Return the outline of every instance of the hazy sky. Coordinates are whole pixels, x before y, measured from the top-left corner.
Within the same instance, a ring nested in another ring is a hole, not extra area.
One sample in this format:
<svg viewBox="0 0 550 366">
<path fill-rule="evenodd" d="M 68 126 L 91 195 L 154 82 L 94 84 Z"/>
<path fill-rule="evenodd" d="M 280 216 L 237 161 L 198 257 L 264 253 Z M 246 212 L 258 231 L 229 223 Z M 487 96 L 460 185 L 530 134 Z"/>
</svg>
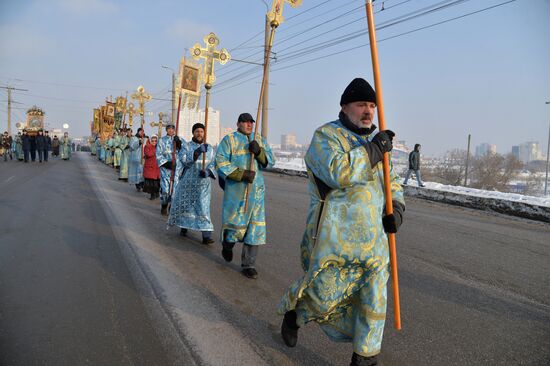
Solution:
<svg viewBox="0 0 550 366">
<path fill-rule="evenodd" d="M 17 1 L 0 0 L 0 84 L 23 88 L 29 92 L 14 92 L 13 122 L 22 120 L 26 109 L 35 104 L 45 109 L 50 127 L 70 123 L 72 136 L 88 134 L 93 108 L 102 103 L 106 96 L 133 92 L 140 83 L 157 98 L 170 99 L 171 74 L 160 65 L 176 68 L 184 51 L 213 30 L 221 40 L 220 46 L 229 49 L 233 58 L 254 61 L 260 60 L 266 7 L 262 0 L 214 0 L 144 1 L 84 0 Z M 468 133 L 472 134 L 473 146 L 485 141 L 496 144 L 498 152 L 509 152 L 512 144 L 538 139 L 545 150 L 550 113 L 550 76 L 550 0 L 518 0 L 511 3 L 443 24 L 380 42 L 379 51 L 387 123 L 407 144 L 422 143 L 425 154 L 434 155 L 456 147 L 465 147 Z M 277 29 L 274 48 L 277 58 L 272 67 L 270 97 L 270 142 L 279 143 L 281 133 L 296 133 L 299 142 L 308 142 L 316 126 L 337 118 L 341 92 L 355 76 L 373 80 L 369 47 L 356 47 L 368 43 L 367 27 L 361 0 L 305 0 L 300 8 L 285 7 L 284 15 L 288 20 Z M 380 0 L 375 2 L 377 25 L 388 25 L 377 32 L 378 41 L 502 3 L 507 0 L 470 0 L 418 17 L 416 12 L 451 3 L 439 0 Z M 211 106 L 221 110 L 222 126 L 233 126 L 239 113 L 246 111 L 255 114 L 259 92 L 260 66 L 232 62 L 223 66 L 216 65 L 217 82 L 213 90 Z M 7 126 L 6 90 L 0 89 L 0 130 Z M 156 100 L 148 104 L 153 113 L 170 112 L 170 101 Z M 328 41 L 345 35 L 360 36 L 331 46 Z M 297 57 L 299 49 L 320 44 L 302 57 Z M 237 46 L 258 34 L 245 45 Z"/>
</svg>

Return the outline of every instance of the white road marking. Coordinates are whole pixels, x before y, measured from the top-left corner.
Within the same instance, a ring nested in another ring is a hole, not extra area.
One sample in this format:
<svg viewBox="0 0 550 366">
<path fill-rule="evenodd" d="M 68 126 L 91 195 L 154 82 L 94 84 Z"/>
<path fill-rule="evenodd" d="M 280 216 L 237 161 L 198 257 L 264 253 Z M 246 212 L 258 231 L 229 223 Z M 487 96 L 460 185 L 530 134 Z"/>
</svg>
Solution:
<svg viewBox="0 0 550 366">
<path fill-rule="evenodd" d="M 14 176 L 9 177 L 7 180 L 5 180 L 6 183 L 13 179 L 14 178 L 16 177 Z"/>
</svg>

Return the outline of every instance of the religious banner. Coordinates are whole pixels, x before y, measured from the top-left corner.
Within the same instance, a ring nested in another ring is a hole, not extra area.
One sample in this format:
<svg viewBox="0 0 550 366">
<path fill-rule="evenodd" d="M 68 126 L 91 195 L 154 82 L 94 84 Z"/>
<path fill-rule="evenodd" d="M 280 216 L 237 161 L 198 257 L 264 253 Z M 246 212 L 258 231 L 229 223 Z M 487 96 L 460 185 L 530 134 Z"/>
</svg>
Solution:
<svg viewBox="0 0 550 366">
<path fill-rule="evenodd" d="M 120 96 L 116 98 L 116 111 L 118 112 L 125 113 L 126 106 L 127 100 L 125 97 L 121 96 Z"/>
<path fill-rule="evenodd" d="M 109 139 L 114 131 L 114 103 L 110 103 L 112 104 L 113 118 L 107 116 L 108 109 L 108 105 L 104 106 L 101 106 L 100 115 L 100 122 L 101 120 L 100 127 L 101 125 L 100 138 L 102 143 Z"/>
<path fill-rule="evenodd" d="M 93 119 L 92 134 L 96 135 L 99 134 L 100 130 L 100 109 L 98 108 L 94 108 L 93 111 Z"/>
<path fill-rule="evenodd" d="M 180 95 L 182 99 L 180 103 L 190 109 L 199 109 L 201 88 L 202 74 L 200 65 L 193 60 L 182 57 L 180 64 L 176 83 L 177 87 L 176 86 L 175 100 L 179 100 Z"/>
<path fill-rule="evenodd" d="M 114 121 L 115 113 L 115 106 L 116 106 L 114 102 L 107 101 L 106 104 L 106 108 L 104 117 L 107 118 L 113 119 Z"/>
</svg>

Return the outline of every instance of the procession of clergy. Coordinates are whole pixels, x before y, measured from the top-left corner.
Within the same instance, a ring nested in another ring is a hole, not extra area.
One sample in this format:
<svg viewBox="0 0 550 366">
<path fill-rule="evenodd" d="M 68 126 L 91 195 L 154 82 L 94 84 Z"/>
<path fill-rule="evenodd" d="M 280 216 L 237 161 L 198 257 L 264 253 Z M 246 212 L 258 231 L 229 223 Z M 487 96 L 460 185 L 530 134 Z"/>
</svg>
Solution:
<svg viewBox="0 0 550 366">
<path fill-rule="evenodd" d="M 405 209 L 402 188 L 395 173 L 391 173 L 394 214 L 386 215 L 382 163 L 384 153 L 391 151 L 394 133 L 388 130 L 374 133 L 376 126 L 372 123 L 376 108 L 376 93 L 367 80 L 356 78 L 348 85 L 341 97 L 339 118 L 316 129 L 305 159 L 308 171 L 310 202 L 305 231 L 299 247 L 304 275 L 288 288 L 277 309 L 284 317 L 280 330 L 286 346 L 295 347 L 299 328 L 309 322 L 317 322 L 333 341 L 353 342 L 352 365 L 377 365 L 381 346 L 386 313 L 389 254 L 387 233 L 396 233 L 402 221 Z M 102 144 L 97 139 L 91 151 L 102 161 L 118 170 L 119 178 L 135 185 L 137 190 L 150 193 L 150 200 L 160 197 L 161 214 L 167 216 L 168 224 L 178 226 L 183 237 L 190 230 L 202 231 L 203 244 L 211 244 L 214 229 L 210 217 L 211 184 L 216 178 L 224 191 L 221 234 L 222 256 L 227 263 L 233 261 L 233 249 L 236 243 L 242 242 L 241 266 L 244 276 L 254 279 L 258 276 L 255 266 L 259 246 L 267 243 L 264 196 L 265 188 L 262 171 L 274 165 L 274 156 L 266 141 L 253 133 L 254 119 L 249 113 L 242 113 L 237 120 L 237 131 L 223 137 L 216 151 L 204 141 L 205 126 L 197 122 L 192 129 L 192 140 L 187 142 L 176 136 L 174 125 L 166 125 L 166 136 L 145 138 L 141 127 L 134 136 L 131 130 L 123 130 Z"/>
</svg>

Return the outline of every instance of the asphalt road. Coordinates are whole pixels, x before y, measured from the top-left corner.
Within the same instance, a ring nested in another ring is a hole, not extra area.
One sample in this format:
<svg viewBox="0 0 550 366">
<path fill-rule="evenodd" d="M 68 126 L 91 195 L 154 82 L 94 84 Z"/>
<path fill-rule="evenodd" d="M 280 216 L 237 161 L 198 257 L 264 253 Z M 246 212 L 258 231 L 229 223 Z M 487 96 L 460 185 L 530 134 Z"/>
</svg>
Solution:
<svg viewBox="0 0 550 366">
<path fill-rule="evenodd" d="M 306 179 L 266 174 L 267 196 L 268 245 L 260 248 L 257 280 L 249 280 L 240 274 L 239 256 L 228 266 L 221 257 L 219 243 L 206 247 L 200 243 L 200 233 L 191 233 L 188 238 L 179 237 L 177 228 L 167 228 L 157 201 L 153 202 L 127 184 L 117 181 L 112 170 L 83 152 L 69 162 L 56 162 L 46 166 L 0 163 L 0 364 L 87 364 L 347 365 L 352 354 L 351 345 L 330 342 L 314 323 L 301 328 L 297 348 L 286 348 L 280 338 L 276 307 L 285 288 L 301 275 L 298 251 L 308 205 Z M 393 330 L 390 300 L 382 356 L 385 365 L 549 365 L 550 357 L 550 225 L 473 210 L 409 199 L 404 224 L 397 237 L 403 326 L 400 332 Z M 213 189 L 212 216 L 216 229 L 221 225 L 221 190 Z"/>
</svg>

